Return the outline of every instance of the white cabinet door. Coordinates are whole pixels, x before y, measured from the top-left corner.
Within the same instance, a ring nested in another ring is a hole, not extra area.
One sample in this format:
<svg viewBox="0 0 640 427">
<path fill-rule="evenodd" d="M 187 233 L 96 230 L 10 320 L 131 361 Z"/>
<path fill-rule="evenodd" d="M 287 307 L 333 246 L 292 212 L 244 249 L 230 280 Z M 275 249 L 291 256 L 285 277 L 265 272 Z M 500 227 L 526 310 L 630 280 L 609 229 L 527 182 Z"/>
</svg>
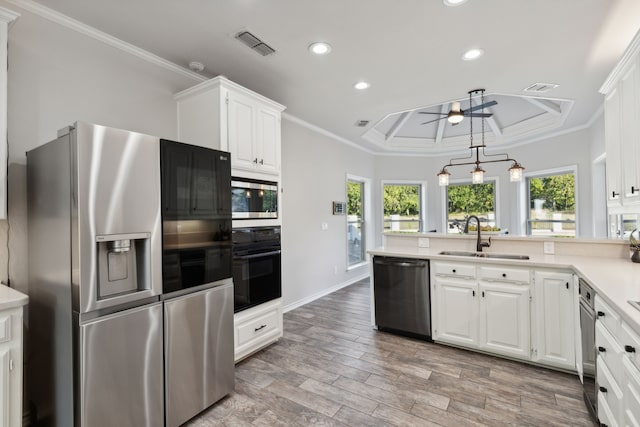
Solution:
<svg viewBox="0 0 640 427">
<path fill-rule="evenodd" d="M 10 369 L 10 351 L 5 349 L 6 350 L 0 350 L 0 427 L 10 427 L 10 414 L 11 416 L 10 408 L 10 380 L 11 376 Z"/>
<path fill-rule="evenodd" d="M 478 339 L 478 306 L 477 283 L 473 281 L 436 280 L 437 317 L 435 327 L 435 339 L 441 341 L 463 345 L 469 347 L 477 347 Z"/>
<path fill-rule="evenodd" d="M 622 189 L 623 205 L 634 204 L 640 202 L 640 181 L 638 161 L 640 156 L 640 69 L 635 63 L 620 82 L 621 98 L 621 109 L 620 113 L 622 120 L 621 150 L 623 191 Z"/>
<path fill-rule="evenodd" d="M 535 271 L 534 276 L 535 335 L 534 339 L 535 351 L 535 361 L 571 370 L 575 369 L 574 304 L 573 279 L 571 274 L 562 272 L 542 271 Z"/>
<path fill-rule="evenodd" d="M 621 160 L 621 133 L 620 98 L 618 90 L 614 90 L 605 98 L 605 141 L 607 157 L 606 158 L 606 176 L 607 202 L 609 207 L 621 206 L 622 183 Z"/>
<path fill-rule="evenodd" d="M 228 97 L 228 130 L 229 148 L 232 158 L 232 168 L 237 168 L 254 170 L 258 162 L 254 147 L 256 138 L 256 106 L 255 101 L 249 98 L 233 92 L 229 90 Z"/>
<path fill-rule="evenodd" d="M 280 147 L 281 133 L 280 112 L 271 109 L 263 108 L 258 108 L 257 113 L 257 125 L 256 154 L 257 164 L 260 172 L 267 173 L 278 174 L 280 170 Z"/>
<path fill-rule="evenodd" d="M 504 283 L 498 283 L 480 282 L 480 333 L 479 348 L 496 353 L 524 359 L 530 359 L 530 332 L 529 285 L 516 285 Z"/>
</svg>

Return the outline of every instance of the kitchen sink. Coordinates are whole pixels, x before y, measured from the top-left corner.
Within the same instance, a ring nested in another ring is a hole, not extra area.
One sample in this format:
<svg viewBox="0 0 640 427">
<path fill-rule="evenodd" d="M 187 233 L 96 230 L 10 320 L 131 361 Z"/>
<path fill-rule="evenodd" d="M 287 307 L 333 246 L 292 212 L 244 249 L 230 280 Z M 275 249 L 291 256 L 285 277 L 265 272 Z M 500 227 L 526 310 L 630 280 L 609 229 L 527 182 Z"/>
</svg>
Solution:
<svg viewBox="0 0 640 427">
<path fill-rule="evenodd" d="M 514 260 L 528 260 L 530 259 L 528 255 L 506 254 L 488 253 L 482 252 L 460 251 L 441 251 L 438 255 L 459 256 L 466 257 L 489 258 L 503 259 Z"/>
</svg>

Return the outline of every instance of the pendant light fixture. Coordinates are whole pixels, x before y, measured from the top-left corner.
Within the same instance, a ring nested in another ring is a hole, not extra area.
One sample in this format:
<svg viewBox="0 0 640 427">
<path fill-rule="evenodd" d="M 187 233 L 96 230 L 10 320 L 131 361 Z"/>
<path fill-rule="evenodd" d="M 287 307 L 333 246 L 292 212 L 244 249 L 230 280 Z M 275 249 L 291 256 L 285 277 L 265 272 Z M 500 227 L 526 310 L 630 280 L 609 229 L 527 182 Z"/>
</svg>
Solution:
<svg viewBox="0 0 640 427">
<path fill-rule="evenodd" d="M 449 178 L 451 174 L 447 170 L 448 167 L 467 165 L 475 165 L 474 169 L 471 171 L 473 184 L 483 184 L 485 171 L 480 165 L 484 163 L 507 162 L 513 162 L 509 170 L 511 182 L 519 182 L 522 178 L 524 167 L 514 159 L 510 158 L 507 153 L 490 155 L 484 152 L 485 147 L 484 110 L 484 89 L 477 89 L 468 92 L 469 96 L 469 108 L 471 108 L 473 95 L 480 94 L 482 107 L 481 113 L 477 115 L 482 121 L 481 135 L 482 139 L 481 144 L 474 146 L 473 137 L 473 122 L 474 114 L 470 113 L 470 156 L 463 158 L 457 158 L 451 159 L 449 163 L 443 167 L 441 171 L 437 174 L 440 187 L 449 185 Z M 482 149 L 483 160 L 480 159 L 480 150 Z M 495 157 L 501 157 L 496 159 Z"/>
</svg>

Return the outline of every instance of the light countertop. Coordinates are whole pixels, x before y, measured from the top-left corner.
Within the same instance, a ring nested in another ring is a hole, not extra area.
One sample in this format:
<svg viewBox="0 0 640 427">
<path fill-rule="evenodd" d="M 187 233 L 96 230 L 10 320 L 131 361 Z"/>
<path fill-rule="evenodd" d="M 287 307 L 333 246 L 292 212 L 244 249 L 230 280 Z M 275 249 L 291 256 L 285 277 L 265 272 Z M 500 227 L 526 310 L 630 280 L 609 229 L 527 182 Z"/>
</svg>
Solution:
<svg viewBox="0 0 640 427">
<path fill-rule="evenodd" d="M 459 256 L 439 255 L 441 249 L 425 248 L 381 248 L 369 251 L 373 255 L 419 258 L 443 261 L 472 262 L 486 265 L 493 264 L 527 267 L 535 269 L 543 269 L 547 268 L 571 270 L 584 279 L 596 290 L 597 295 L 610 305 L 636 332 L 640 334 L 640 311 L 629 304 L 627 300 L 640 301 L 640 264 L 631 262 L 629 258 L 620 258 L 593 256 L 550 255 L 523 253 L 529 255 L 530 260 L 517 260 L 478 258 Z"/>
<path fill-rule="evenodd" d="M 0 310 L 10 309 L 26 305 L 28 302 L 28 296 L 16 290 L 4 285 L 0 285 Z"/>
</svg>

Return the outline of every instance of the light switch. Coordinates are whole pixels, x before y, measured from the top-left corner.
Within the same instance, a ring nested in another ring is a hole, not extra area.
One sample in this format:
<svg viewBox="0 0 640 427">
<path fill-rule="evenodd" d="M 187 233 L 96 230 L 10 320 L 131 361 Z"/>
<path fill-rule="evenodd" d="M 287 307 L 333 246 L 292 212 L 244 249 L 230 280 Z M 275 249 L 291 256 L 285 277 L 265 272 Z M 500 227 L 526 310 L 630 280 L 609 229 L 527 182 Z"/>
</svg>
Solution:
<svg viewBox="0 0 640 427">
<path fill-rule="evenodd" d="M 430 239 L 428 238 L 418 238 L 418 247 L 423 248 L 429 248 L 430 244 Z"/>
<path fill-rule="evenodd" d="M 321 229 L 324 230 L 328 230 L 328 224 L 327 222 L 323 222 L 321 225 Z"/>
<path fill-rule="evenodd" d="M 543 248 L 544 254 L 554 254 L 555 252 L 554 242 L 544 242 L 544 246 Z"/>
</svg>

